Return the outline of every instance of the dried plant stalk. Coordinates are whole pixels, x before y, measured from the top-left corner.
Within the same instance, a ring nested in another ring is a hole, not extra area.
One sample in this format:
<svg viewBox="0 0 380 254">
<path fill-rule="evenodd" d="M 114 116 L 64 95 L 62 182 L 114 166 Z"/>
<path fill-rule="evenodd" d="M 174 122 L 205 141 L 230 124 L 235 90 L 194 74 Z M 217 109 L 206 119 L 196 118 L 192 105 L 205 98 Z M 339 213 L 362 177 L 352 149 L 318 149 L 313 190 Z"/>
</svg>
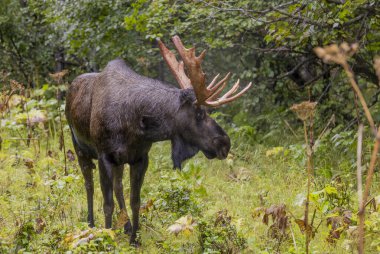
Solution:
<svg viewBox="0 0 380 254">
<path fill-rule="evenodd" d="M 296 104 L 291 107 L 291 110 L 295 112 L 298 118 L 303 121 L 304 129 L 304 137 L 306 146 L 307 164 L 307 178 L 308 176 L 307 185 L 307 192 L 305 208 L 304 215 L 304 224 L 306 229 L 305 233 L 306 235 L 305 248 L 307 254 L 309 253 L 309 247 L 312 230 L 307 230 L 310 228 L 308 219 L 309 215 L 309 204 L 310 200 L 309 200 L 311 184 L 311 179 L 313 172 L 313 120 L 317 103 L 315 102 L 306 101 L 299 104 Z M 308 128 L 308 123 L 309 125 L 309 131 Z"/>
<path fill-rule="evenodd" d="M 304 121 L 304 128 L 305 140 L 307 148 L 306 147 L 307 159 L 307 178 L 308 176 L 307 185 L 307 194 L 305 208 L 304 221 L 306 229 L 310 228 L 309 227 L 308 217 L 309 217 L 310 189 L 311 184 L 312 166 L 312 161 L 313 151 L 307 137 L 307 130 L 306 121 Z M 310 234 L 309 230 L 306 230 L 306 253 L 308 254 L 309 252 Z"/>
<path fill-rule="evenodd" d="M 363 204 L 362 181 L 362 150 L 363 130 L 363 126 L 361 123 L 359 126 L 358 133 L 357 154 L 357 182 L 358 192 L 359 208 L 359 212 L 362 208 Z M 364 213 L 360 213 L 358 217 L 359 217 L 359 229 L 358 233 L 359 237 L 358 250 L 359 254 L 364 253 Z"/>
</svg>

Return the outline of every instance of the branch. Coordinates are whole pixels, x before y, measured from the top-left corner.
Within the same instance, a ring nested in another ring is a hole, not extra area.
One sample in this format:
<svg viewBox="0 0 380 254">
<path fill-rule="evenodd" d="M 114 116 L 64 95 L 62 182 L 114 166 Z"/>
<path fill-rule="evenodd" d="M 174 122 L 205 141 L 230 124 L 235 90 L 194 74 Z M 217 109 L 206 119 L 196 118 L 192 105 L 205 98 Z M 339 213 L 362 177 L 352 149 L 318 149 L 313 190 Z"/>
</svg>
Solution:
<svg viewBox="0 0 380 254">
<path fill-rule="evenodd" d="M 353 71 L 360 76 L 367 78 L 370 82 L 378 86 L 379 86 L 378 79 L 378 78 L 375 72 L 372 67 L 372 64 L 367 62 L 362 56 L 358 55 L 354 55 L 353 57 L 356 61 L 356 62 L 352 67 Z"/>
<path fill-rule="evenodd" d="M 348 26 L 352 24 L 357 22 L 368 15 L 368 13 L 364 13 L 360 15 L 342 24 L 342 26 Z"/>
<path fill-rule="evenodd" d="M 282 47 L 274 48 L 251 48 L 251 49 L 259 51 L 264 53 L 281 52 L 287 52 L 299 54 L 309 54 L 306 52 L 300 51 L 291 49 L 284 46 L 280 46 Z"/>
<path fill-rule="evenodd" d="M 21 53 L 20 54 L 19 50 L 12 37 L 9 37 L 9 38 L 14 49 L 17 55 L 18 59 L 18 66 L 20 71 L 23 75 L 25 79 L 26 82 L 29 83 L 29 80 L 27 75 L 24 70 L 23 65 L 23 59 Z"/>
<path fill-rule="evenodd" d="M 295 73 L 301 66 L 310 61 L 316 58 L 313 56 L 311 57 L 310 57 L 297 64 L 293 69 L 283 74 L 276 78 L 277 80 L 291 75 Z"/>
<path fill-rule="evenodd" d="M 292 14 L 290 14 L 286 12 L 275 7 L 272 7 L 272 11 L 273 10 L 285 16 L 289 17 L 293 19 L 302 21 L 306 23 L 314 25 L 319 27 L 324 28 L 330 27 L 329 25 L 323 24 L 319 22 L 314 21 L 308 18 L 300 16 L 296 16 Z"/>
<path fill-rule="evenodd" d="M 235 12 L 233 11 L 241 12 L 245 14 L 249 13 L 258 14 L 266 14 L 273 10 L 272 9 L 273 7 L 263 10 L 255 10 L 239 8 L 230 8 L 232 7 L 225 8 L 219 7 L 211 4 L 206 1 L 202 0 L 198 0 L 198 2 L 200 2 L 204 4 L 209 7 L 216 9 L 220 11 L 229 12 Z M 277 6 L 276 8 L 283 8 L 293 4 L 297 3 L 297 1 L 289 1 L 291 2 L 284 3 Z"/>
</svg>

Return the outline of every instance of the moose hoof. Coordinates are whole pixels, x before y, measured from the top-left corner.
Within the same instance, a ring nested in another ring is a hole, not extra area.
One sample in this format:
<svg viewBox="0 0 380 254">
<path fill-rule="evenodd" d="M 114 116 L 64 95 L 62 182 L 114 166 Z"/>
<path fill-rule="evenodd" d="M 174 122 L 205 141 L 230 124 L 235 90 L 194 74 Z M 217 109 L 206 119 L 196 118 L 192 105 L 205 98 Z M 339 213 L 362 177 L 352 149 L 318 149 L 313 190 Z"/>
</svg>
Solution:
<svg viewBox="0 0 380 254">
<path fill-rule="evenodd" d="M 94 222 L 92 221 L 88 221 L 88 225 L 90 228 L 94 228 L 95 226 Z"/>
<path fill-rule="evenodd" d="M 131 235 L 130 241 L 130 245 L 136 248 L 140 247 L 141 245 L 141 244 L 135 235 L 134 237 L 132 236 Z"/>
<path fill-rule="evenodd" d="M 124 227 L 124 233 L 130 236 L 132 235 L 132 225 L 129 219 L 125 224 Z"/>
</svg>

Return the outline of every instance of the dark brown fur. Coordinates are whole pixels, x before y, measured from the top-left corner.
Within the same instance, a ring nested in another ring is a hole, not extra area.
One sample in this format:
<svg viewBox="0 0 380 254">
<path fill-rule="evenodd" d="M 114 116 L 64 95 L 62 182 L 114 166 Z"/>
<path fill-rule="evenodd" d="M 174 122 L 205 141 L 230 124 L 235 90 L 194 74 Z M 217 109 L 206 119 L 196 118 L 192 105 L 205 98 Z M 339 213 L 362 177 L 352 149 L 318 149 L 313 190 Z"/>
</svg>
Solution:
<svg viewBox="0 0 380 254">
<path fill-rule="evenodd" d="M 68 91 L 66 105 L 66 114 L 72 133 L 73 141 L 81 169 L 84 176 L 88 202 L 88 221 L 90 226 L 94 226 L 93 210 L 93 180 L 92 169 L 96 167 L 91 160 L 97 159 L 99 163 L 100 180 L 104 199 L 105 227 L 110 229 L 112 222 L 112 214 L 114 209 L 113 190 L 121 209 L 125 209 L 122 184 L 123 166 L 127 162 L 130 166 L 132 225 L 129 221 L 125 226 L 125 231 L 131 235 L 130 243 L 136 243 L 136 233 L 138 229 L 138 221 L 140 202 L 140 191 L 148 164 L 148 153 L 153 142 L 164 140 L 171 140 L 172 146 L 172 159 L 175 168 L 180 168 L 183 161 L 194 156 L 200 149 L 210 159 L 215 158 L 224 159 L 230 150 L 230 141 L 227 135 L 217 123 L 207 115 L 205 109 L 194 104 L 195 97 L 192 89 L 181 90 L 159 81 L 142 76 L 134 72 L 122 60 L 118 59 L 110 62 L 102 72 L 85 74 L 78 77 L 73 81 Z"/>
</svg>

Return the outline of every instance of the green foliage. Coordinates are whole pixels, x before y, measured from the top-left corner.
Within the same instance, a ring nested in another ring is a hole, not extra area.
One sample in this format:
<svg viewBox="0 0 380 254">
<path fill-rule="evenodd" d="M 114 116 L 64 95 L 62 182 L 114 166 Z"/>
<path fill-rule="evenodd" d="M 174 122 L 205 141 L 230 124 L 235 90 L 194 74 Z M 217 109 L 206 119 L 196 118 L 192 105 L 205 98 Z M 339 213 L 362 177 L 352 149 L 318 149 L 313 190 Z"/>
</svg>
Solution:
<svg viewBox="0 0 380 254">
<path fill-rule="evenodd" d="M 52 56 L 56 47 L 49 35 L 52 31 L 51 27 L 46 21 L 44 15 L 41 11 L 46 4 L 42 1 L 18 1 L 6 0 L 2 2 L 0 9 L 0 29 L 1 33 L 0 44 L 0 51 L 2 55 L 2 59 L 0 62 L 0 68 L 2 71 L 9 72 L 13 78 L 31 84 L 39 84 L 39 76 L 42 72 L 46 74 L 54 69 L 54 60 Z"/>
<path fill-rule="evenodd" d="M 231 217 L 227 215 L 227 210 L 223 210 L 218 212 L 215 219 L 204 220 L 200 221 L 198 226 L 199 234 L 199 242 L 203 253 L 239 253 L 247 247 L 246 239 L 238 233 L 235 226 L 231 222 Z"/>
<path fill-rule="evenodd" d="M 145 75 L 162 78 L 173 81 L 163 64 L 154 40 L 159 37 L 166 42 L 175 34 L 180 35 L 187 46 L 196 44 L 198 49 L 209 49 L 204 68 L 209 80 L 217 73 L 233 72 L 232 81 L 241 78 L 244 83 L 252 80 L 255 85 L 251 93 L 224 110 L 233 116 L 233 120 L 239 125 L 253 125 L 257 132 L 276 136 L 285 127 L 279 120 L 279 115 L 286 114 L 287 108 L 295 102 L 308 97 L 322 102 L 319 108 L 322 122 L 334 113 L 339 124 L 355 117 L 354 104 L 344 102 L 347 98 L 354 99 L 335 65 L 330 67 L 318 60 L 312 51 L 314 47 L 341 41 L 358 42 L 362 45 L 359 54 L 352 59 L 354 71 L 358 74 L 360 85 L 364 88 L 366 97 L 374 103 L 370 105 L 376 113 L 378 84 L 376 76 L 371 66 L 373 58 L 379 51 L 379 5 L 376 0 L 344 1 L 302 1 L 295 3 L 283 1 L 248 1 L 244 0 L 222 1 L 175 1 L 161 0 L 117 1 L 113 0 L 101 1 L 80 0 L 76 1 L 12 1 L 6 0 L 0 8 L 0 50 L 3 56 L 0 67 L 17 79 L 38 87 L 44 84 L 48 73 L 67 68 L 71 69 L 71 78 L 85 71 L 99 71 L 109 60 L 119 57 L 126 59 L 134 68 Z"/>
<path fill-rule="evenodd" d="M 315 191 L 310 194 L 310 201 L 315 203 L 316 207 L 318 211 L 324 214 L 328 213 L 332 211 L 336 208 L 347 209 L 351 209 L 352 198 L 353 194 L 347 183 L 343 182 L 341 178 L 338 176 L 329 184 L 324 185 L 322 189 Z"/>
<path fill-rule="evenodd" d="M 188 213 L 196 215 L 200 214 L 200 209 L 198 204 L 193 195 L 191 190 L 181 181 L 177 179 L 170 179 L 170 185 L 166 185 L 158 187 L 158 195 L 157 199 L 154 204 L 156 208 L 163 211 L 172 213 L 175 218 L 180 218 L 179 217 Z"/>
<path fill-rule="evenodd" d="M 18 231 L 15 236 L 16 244 L 16 251 L 28 251 L 29 249 L 29 244 L 32 239 L 35 235 L 34 225 L 33 222 L 29 222 L 31 221 L 23 223 L 19 226 L 19 227 Z"/>
<path fill-rule="evenodd" d="M 79 253 L 100 252 L 109 252 L 115 249 L 116 244 L 113 238 L 106 232 L 101 232 L 88 242 L 85 242 L 81 244 L 79 244 L 77 248 L 76 247 L 74 253 Z"/>
</svg>

